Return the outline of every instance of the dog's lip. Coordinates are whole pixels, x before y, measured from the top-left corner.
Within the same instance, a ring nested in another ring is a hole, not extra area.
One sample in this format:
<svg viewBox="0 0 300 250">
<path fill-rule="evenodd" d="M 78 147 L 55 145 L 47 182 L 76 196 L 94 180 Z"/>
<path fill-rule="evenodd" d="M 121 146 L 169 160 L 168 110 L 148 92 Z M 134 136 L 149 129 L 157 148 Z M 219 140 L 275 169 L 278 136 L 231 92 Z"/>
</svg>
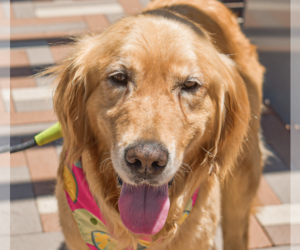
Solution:
<svg viewBox="0 0 300 250">
<path fill-rule="evenodd" d="M 120 187 L 123 185 L 123 181 L 119 176 L 118 174 L 117 177 L 117 182 Z"/>
<path fill-rule="evenodd" d="M 174 176 L 169 183 L 168 181 L 168 188 L 170 189 L 174 181 Z"/>
<path fill-rule="evenodd" d="M 117 173 L 117 183 L 119 187 L 122 187 L 123 183 L 123 181 Z M 171 181 L 168 182 L 168 188 L 170 189 L 174 181 L 174 176 L 171 180 Z"/>
</svg>

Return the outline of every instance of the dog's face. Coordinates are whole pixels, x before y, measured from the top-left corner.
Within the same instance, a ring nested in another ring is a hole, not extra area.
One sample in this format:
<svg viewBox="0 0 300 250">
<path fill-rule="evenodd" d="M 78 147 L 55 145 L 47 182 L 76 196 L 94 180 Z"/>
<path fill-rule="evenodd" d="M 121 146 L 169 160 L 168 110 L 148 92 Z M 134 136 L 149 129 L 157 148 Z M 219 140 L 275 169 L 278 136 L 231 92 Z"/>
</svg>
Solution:
<svg viewBox="0 0 300 250">
<path fill-rule="evenodd" d="M 200 57 L 196 50 L 194 42 L 197 35 L 181 27 L 173 24 L 169 21 L 159 22 L 155 20 L 145 20 L 145 26 L 137 25 L 130 30 L 120 46 L 119 51 L 102 71 L 104 76 L 96 91 L 91 96 L 92 103 L 98 106 L 100 110 L 94 110 L 90 117 L 97 117 L 99 130 L 104 131 L 109 138 L 112 162 L 116 171 L 123 181 L 132 184 L 138 184 L 145 183 L 153 185 L 160 185 L 170 182 L 182 164 L 185 152 L 195 138 L 202 138 L 205 132 L 205 128 L 209 122 L 214 112 L 214 107 L 210 112 L 206 111 L 213 105 L 208 93 L 209 83 L 202 66 L 201 60 L 206 62 L 207 58 Z"/>
<path fill-rule="evenodd" d="M 196 140 L 199 144 L 214 133 L 214 118 L 216 110 L 216 100 L 213 94 L 222 95 L 222 77 L 216 67 L 228 67 L 203 34 L 197 34 L 182 24 L 147 16 L 142 19 L 143 25 L 134 22 L 126 34 L 122 34 L 122 38 L 114 42 L 114 34 L 109 33 L 107 38 L 115 49 L 112 54 L 102 55 L 99 59 L 99 84 L 90 96 L 87 111 L 92 122 L 102 134 L 109 145 L 113 165 L 120 178 L 127 183 L 134 185 L 144 183 L 155 185 L 160 185 L 170 182 L 183 163 L 184 156 Z M 101 65 L 102 57 L 110 58 L 105 65 Z"/>
<path fill-rule="evenodd" d="M 208 36 L 197 26 L 182 18 L 171 13 L 163 17 L 150 13 L 139 16 L 131 17 L 118 23 L 100 35 L 83 39 L 77 54 L 68 62 L 68 68 L 64 67 L 55 96 L 56 110 L 61 122 L 65 139 L 70 149 L 69 154 L 81 152 L 86 136 L 102 144 L 101 148 L 109 151 L 115 172 L 126 186 L 137 187 L 134 195 L 122 190 L 127 200 L 141 191 L 137 188 L 148 185 L 163 189 L 161 197 L 165 196 L 168 185 L 183 165 L 190 164 L 192 168 L 198 167 L 207 155 L 216 162 L 225 160 L 230 165 L 231 149 L 234 151 L 244 136 L 248 122 L 248 101 L 245 88 L 232 62 L 228 57 L 219 53 L 213 45 Z M 153 234 L 160 230 L 161 225 L 155 229 L 150 225 L 142 227 L 128 224 L 131 231 L 144 234 Z M 155 204 L 165 209 L 166 199 L 162 198 L 164 204 Z M 241 82 L 238 88 L 234 87 L 235 80 Z M 153 193 L 152 203 L 159 199 Z M 147 213 L 160 216 L 152 210 Z"/>
</svg>

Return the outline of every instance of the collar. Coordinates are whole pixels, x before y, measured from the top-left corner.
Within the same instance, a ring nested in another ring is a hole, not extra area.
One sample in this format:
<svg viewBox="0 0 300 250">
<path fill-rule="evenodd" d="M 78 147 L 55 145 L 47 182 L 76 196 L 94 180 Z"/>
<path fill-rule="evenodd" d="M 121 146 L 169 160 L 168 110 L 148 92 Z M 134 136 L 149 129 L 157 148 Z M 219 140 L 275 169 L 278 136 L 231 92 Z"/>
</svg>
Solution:
<svg viewBox="0 0 300 250">
<path fill-rule="evenodd" d="M 96 202 L 89 189 L 82 166 L 81 161 L 79 160 L 72 164 L 72 168 L 65 166 L 63 175 L 65 192 L 68 204 L 78 225 L 79 230 L 88 247 L 92 250 L 108 250 L 116 248 L 110 240 L 110 236 L 108 232 L 104 218 Z M 188 201 L 179 224 L 182 224 L 189 214 L 196 201 L 199 189 L 197 189 L 192 198 Z M 141 250 L 151 246 L 151 237 L 143 237 L 138 240 L 138 249 Z"/>
</svg>

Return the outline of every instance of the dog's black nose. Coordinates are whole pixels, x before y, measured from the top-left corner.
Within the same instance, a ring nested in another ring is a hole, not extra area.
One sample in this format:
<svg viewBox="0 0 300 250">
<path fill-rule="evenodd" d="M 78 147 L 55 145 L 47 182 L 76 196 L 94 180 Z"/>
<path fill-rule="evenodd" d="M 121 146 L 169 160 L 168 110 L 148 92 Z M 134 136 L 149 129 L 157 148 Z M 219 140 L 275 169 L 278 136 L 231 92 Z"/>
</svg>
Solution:
<svg viewBox="0 0 300 250">
<path fill-rule="evenodd" d="M 161 144 L 153 142 L 143 142 L 127 148 L 125 152 L 125 160 L 128 167 L 133 171 L 141 178 L 150 178 L 154 177 L 162 172 L 166 166 L 168 161 L 168 152 Z"/>
</svg>

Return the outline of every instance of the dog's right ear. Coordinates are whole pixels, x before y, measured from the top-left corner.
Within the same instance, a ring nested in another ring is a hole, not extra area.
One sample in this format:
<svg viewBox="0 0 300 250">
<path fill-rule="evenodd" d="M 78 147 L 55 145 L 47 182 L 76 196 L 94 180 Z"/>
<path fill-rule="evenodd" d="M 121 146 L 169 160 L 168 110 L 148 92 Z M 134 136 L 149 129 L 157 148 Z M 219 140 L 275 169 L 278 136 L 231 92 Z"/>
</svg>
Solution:
<svg viewBox="0 0 300 250">
<path fill-rule="evenodd" d="M 86 85 L 87 75 L 86 65 L 83 60 L 79 60 L 79 55 L 75 53 L 72 57 L 49 69 L 43 73 L 56 75 L 56 79 L 54 83 L 56 87 L 54 91 L 53 103 L 55 112 L 61 125 L 65 148 L 67 151 L 66 162 L 73 162 L 79 159 L 86 144 L 89 139 L 87 132 L 86 134 L 88 123 L 85 114 L 85 105 L 87 97 Z"/>
</svg>

